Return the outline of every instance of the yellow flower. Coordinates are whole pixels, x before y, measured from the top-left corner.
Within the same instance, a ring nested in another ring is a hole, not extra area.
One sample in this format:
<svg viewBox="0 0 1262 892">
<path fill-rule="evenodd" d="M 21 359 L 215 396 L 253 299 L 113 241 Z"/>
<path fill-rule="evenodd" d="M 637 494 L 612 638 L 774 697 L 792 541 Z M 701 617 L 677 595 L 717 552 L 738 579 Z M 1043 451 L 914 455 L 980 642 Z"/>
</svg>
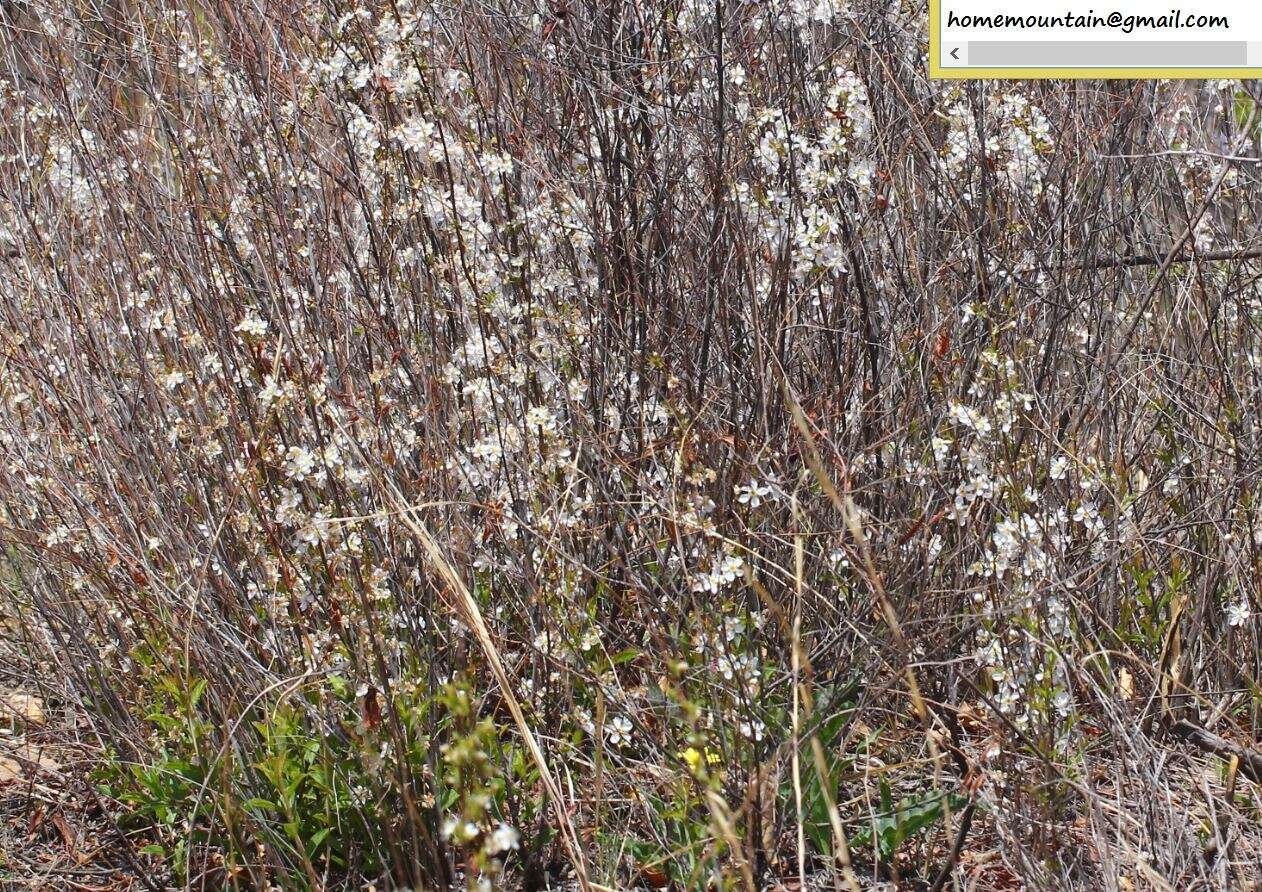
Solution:
<svg viewBox="0 0 1262 892">
<path fill-rule="evenodd" d="M 703 756 L 701 752 L 694 747 L 689 747 L 676 755 L 686 762 L 690 769 L 695 771 L 700 767 Z M 721 757 L 717 752 L 707 747 L 704 754 L 705 763 L 709 766 L 716 766 L 721 764 Z"/>
</svg>

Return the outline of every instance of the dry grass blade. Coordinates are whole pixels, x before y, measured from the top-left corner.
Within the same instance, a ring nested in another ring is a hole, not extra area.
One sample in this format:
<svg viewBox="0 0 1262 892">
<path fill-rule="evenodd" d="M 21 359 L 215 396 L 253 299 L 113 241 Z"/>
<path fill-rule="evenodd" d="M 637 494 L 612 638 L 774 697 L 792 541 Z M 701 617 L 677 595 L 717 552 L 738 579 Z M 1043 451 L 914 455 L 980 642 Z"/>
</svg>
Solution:
<svg viewBox="0 0 1262 892">
<path fill-rule="evenodd" d="M 500 654 L 473 595 L 430 534 L 415 509 L 409 507 L 394 489 L 386 489 L 391 506 L 424 549 L 432 568 L 442 579 L 454 599 L 456 609 L 474 633 L 508 706 L 517 729 L 537 768 L 561 835 L 562 842 L 582 889 L 591 890 L 581 843 L 571 821 L 565 798 L 551 770 L 519 703 L 511 680 L 504 668 Z"/>
</svg>

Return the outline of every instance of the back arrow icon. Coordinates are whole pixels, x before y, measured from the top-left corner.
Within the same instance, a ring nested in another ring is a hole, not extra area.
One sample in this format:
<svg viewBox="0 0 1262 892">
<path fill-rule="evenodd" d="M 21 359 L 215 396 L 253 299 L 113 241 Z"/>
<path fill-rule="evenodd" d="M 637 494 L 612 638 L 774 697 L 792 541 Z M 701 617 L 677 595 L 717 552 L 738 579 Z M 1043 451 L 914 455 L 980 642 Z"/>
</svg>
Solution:
<svg viewBox="0 0 1262 892">
<path fill-rule="evenodd" d="M 958 53 L 960 48 L 958 46 L 951 51 L 950 56 L 954 59 L 958 61 L 959 59 Z"/>
</svg>

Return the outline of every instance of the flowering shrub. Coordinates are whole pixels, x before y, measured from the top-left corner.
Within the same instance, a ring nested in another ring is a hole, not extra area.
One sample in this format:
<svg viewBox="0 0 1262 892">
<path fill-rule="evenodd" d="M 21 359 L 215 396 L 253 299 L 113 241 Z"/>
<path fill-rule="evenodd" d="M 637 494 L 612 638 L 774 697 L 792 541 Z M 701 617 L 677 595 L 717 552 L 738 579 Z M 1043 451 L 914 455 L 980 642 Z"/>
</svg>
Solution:
<svg viewBox="0 0 1262 892">
<path fill-rule="evenodd" d="M 840 882 L 1004 868 L 1032 888 L 1245 883 L 1259 834 L 1236 787 L 1199 811 L 1168 790 L 1204 760 L 1161 733 L 1188 709 L 1245 740 L 1258 714 L 1259 363 L 1257 108 L 1249 83 L 935 83 L 924 75 L 925 9 L 876 3 L 568 2 L 505 8 L 467 3 L 105 4 L 32 0 L 6 5 L 0 105 L 0 529 L 7 565 L 4 597 L 51 689 L 82 712 L 117 763 L 102 788 L 159 838 L 150 866 L 191 885 L 210 877 L 258 887 L 547 885 L 759 885 L 769 878 L 835 872 Z M 1116 817 L 1120 797 L 1146 802 L 1142 820 Z M 998 858 L 965 859 L 967 841 Z"/>
</svg>

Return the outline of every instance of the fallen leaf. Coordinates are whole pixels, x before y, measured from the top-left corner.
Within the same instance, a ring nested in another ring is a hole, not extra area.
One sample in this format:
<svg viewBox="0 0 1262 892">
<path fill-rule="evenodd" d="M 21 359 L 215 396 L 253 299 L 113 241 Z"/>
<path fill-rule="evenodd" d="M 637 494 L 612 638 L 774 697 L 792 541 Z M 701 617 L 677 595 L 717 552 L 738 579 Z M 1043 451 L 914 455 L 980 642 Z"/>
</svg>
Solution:
<svg viewBox="0 0 1262 892">
<path fill-rule="evenodd" d="M 17 692 L 12 692 L 0 698 L 0 707 L 7 716 L 32 726 L 42 726 L 46 721 L 42 702 L 39 698 L 27 693 Z"/>
<path fill-rule="evenodd" d="M 59 814 L 52 814 L 52 820 L 54 825 L 61 835 L 67 850 L 71 857 L 77 861 L 79 861 L 77 850 L 77 836 L 63 816 Z"/>
<path fill-rule="evenodd" d="M 42 825 L 46 815 L 43 805 L 36 807 L 29 816 L 28 823 L 26 830 L 28 838 L 28 842 L 35 838 L 35 834 Z"/>
<path fill-rule="evenodd" d="M 669 875 L 660 865 L 644 865 L 639 868 L 639 876 L 643 883 L 650 888 L 657 889 L 662 889 L 667 887 L 670 883 Z"/>
<path fill-rule="evenodd" d="M 15 761 L 6 757 L 0 756 L 0 785 L 21 778 L 22 774 L 20 765 Z"/>
<path fill-rule="evenodd" d="M 48 771 L 55 772 L 60 770 L 61 765 L 49 755 L 46 749 L 33 745 L 29 742 L 24 742 L 20 747 L 7 749 L 9 756 L 0 756 L 0 758 L 10 762 L 16 759 L 16 763 L 23 767 L 23 771 Z"/>
<path fill-rule="evenodd" d="M 1133 699 L 1134 695 L 1134 687 L 1132 675 L 1123 667 L 1118 673 L 1118 683 L 1120 691 L 1124 699 L 1129 700 Z"/>
</svg>

